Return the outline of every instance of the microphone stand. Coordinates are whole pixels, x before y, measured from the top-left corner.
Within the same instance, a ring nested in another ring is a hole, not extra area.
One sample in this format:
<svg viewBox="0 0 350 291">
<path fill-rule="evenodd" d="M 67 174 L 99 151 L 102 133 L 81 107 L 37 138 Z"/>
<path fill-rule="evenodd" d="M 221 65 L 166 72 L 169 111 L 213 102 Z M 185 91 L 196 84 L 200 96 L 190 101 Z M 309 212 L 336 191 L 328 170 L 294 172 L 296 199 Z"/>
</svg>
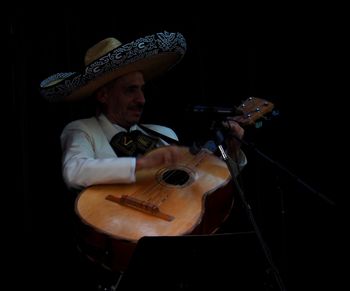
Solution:
<svg viewBox="0 0 350 291">
<path fill-rule="evenodd" d="M 226 163 L 231 175 L 234 184 L 239 194 L 245 210 L 256 234 L 259 242 L 261 246 L 265 257 L 271 269 L 274 278 L 278 286 L 281 291 L 287 291 L 283 281 L 278 269 L 273 262 L 270 250 L 264 240 L 260 230 L 257 224 L 252 211 L 251 207 L 247 201 L 245 195 L 236 178 L 235 171 L 237 166 L 231 157 L 226 153 L 222 144 L 224 140 L 224 136 L 219 127 L 213 128 L 215 132 L 215 141 L 217 148 L 218 148 L 223 159 Z M 302 185 L 311 192 L 315 194 L 329 204 L 335 207 L 335 202 L 330 199 L 318 191 L 313 188 L 290 171 L 288 169 L 264 154 L 253 145 L 239 138 L 235 135 L 231 133 L 228 134 L 237 140 L 242 144 L 252 149 L 258 154 L 266 160 L 280 169 L 291 177 L 300 184 Z"/>
<path fill-rule="evenodd" d="M 272 259 L 271 253 L 269 248 L 265 242 L 258 226 L 254 217 L 251 206 L 250 206 L 245 197 L 245 195 L 236 178 L 236 170 L 235 172 L 236 165 L 232 158 L 226 153 L 222 144 L 224 139 L 222 134 L 220 130 L 215 131 L 216 137 L 216 144 L 224 161 L 225 161 L 230 172 L 232 179 L 237 190 L 239 194 L 245 210 L 251 223 L 256 234 L 259 242 L 261 246 L 265 257 L 271 269 L 274 278 L 278 286 L 281 291 L 286 291 L 285 285 L 279 272 Z"/>
</svg>

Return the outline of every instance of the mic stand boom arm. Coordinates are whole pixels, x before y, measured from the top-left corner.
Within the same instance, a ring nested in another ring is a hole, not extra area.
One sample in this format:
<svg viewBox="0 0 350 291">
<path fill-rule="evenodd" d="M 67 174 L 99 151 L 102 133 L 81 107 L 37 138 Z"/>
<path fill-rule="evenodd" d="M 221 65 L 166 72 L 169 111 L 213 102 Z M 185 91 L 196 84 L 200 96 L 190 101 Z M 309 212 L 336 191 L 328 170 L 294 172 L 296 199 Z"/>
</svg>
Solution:
<svg viewBox="0 0 350 291">
<path fill-rule="evenodd" d="M 305 182 L 296 175 L 292 173 L 292 172 L 282 165 L 276 161 L 272 159 L 265 154 L 263 153 L 252 144 L 245 141 L 239 138 L 233 134 L 230 134 L 230 137 L 232 137 L 236 139 L 242 144 L 253 150 L 260 156 L 284 172 L 290 177 L 300 184 L 302 185 L 312 193 L 315 194 L 321 198 L 326 202 L 331 205 L 334 206 L 336 205 L 335 202 L 330 199 L 326 196 L 320 192 L 311 187 L 310 185 Z"/>
</svg>

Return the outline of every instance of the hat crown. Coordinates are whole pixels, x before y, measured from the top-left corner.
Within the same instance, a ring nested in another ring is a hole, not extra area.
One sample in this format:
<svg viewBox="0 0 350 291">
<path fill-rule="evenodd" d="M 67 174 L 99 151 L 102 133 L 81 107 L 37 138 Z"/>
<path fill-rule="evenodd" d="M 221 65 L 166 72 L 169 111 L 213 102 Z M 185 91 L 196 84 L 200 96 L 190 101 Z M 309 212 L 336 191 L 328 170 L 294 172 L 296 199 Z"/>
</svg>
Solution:
<svg viewBox="0 0 350 291">
<path fill-rule="evenodd" d="M 101 57 L 116 48 L 122 45 L 122 44 L 118 39 L 111 37 L 109 37 L 99 42 L 87 50 L 84 60 L 85 66 L 87 66 Z"/>
</svg>

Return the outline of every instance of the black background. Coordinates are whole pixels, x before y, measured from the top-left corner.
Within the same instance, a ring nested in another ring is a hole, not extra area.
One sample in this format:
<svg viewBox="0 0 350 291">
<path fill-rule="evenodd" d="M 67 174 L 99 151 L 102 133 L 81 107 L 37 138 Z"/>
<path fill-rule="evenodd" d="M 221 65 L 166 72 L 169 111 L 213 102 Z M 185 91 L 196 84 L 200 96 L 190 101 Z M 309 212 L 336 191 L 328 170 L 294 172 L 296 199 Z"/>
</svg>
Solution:
<svg viewBox="0 0 350 291">
<path fill-rule="evenodd" d="M 19 246 L 15 252 L 27 254 L 11 261 L 18 278 L 24 278 L 28 272 L 36 274 L 22 281 L 26 287 L 35 286 L 36 290 L 47 289 L 44 278 L 50 282 L 49 288 L 79 288 L 82 279 L 75 261 L 69 206 L 71 199 L 61 180 L 59 134 L 68 121 L 91 114 L 90 104 L 52 104 L 43 99 L 38 92 L 40 81 L 57 72 L 80 71 L 83 67 L 83 57 L 86 49 L 105 37 L 113 36 L 125 42 L 144 35 L 166 30 L 182 32 L 187 40 L 188 50 L 181 63 L 165 75 L 149 84 L 145 121 L 168 125 L 175 129 L 184 143 L 191 144 L 194 140 L 205 138 L 214 117 L 191 113 L 185 109 L 190 105 L 197 104 L 233 107 L 250 96 L 264 98 L 274 103 L 279 116 L 263 121 L 262 128 L 246 127 L 246 140 L 274 161 L 286 168 L 290 174 L 263 158 L 249 148 L 245 148 L 249 163 L 242 174 L 243 188 L 275 261 L 289 290 L 327 288 L 337 291 L 339 243 L 338 209 L 320 197 L 313 190 L 321 193 L 333 201 L 338 199 L 340 179 L 339 168 L 344 158 L 340 147 L 345 134 L 339 130 L 340 121 L 337 113 L 345 106 L 338 103 L 341 99 L 340 85 L 343 81 L 339 71 L 344 61 L 344 40 L 342 18 L 325 8 L 317 14 L 313 9 L 302 9 L 292 15 L 282 8 L 278 14 L 244 11 L 244 17 L 238 11 L 184 12 L 141 13 L 137 15 L 130 10 L 109 7 L 87 10 L 61 7 L 57 10 L 43 10 L 30 13 L 15 7 L 9 14 L 9 80 L 13 110 L 11 121 L 15 135 L 13 164 L 17 202 L 21 205 Z M 231 221 L 231 230 L 239 230 L 249 224 L 237 197 Z"/>
</svg>

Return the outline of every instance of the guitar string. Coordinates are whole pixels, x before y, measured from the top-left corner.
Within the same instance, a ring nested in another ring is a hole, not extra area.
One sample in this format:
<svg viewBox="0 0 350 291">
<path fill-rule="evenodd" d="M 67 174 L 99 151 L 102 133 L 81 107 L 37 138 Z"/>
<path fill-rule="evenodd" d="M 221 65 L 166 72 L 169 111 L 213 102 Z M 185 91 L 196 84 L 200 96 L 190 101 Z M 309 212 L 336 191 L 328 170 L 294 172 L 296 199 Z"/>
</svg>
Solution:
<svg viewBox="0 0 350 291">
<path fill-rule="evenodd" d="M 159 187 L 158 188 L 157 190 L 161 189 L 161 191 L 165 191 L 165 195 L 160 194 L 155 191 L 149 195 L 151 200 L 153 200 L 153 203 L 159 207 L 168 197 L 168 196 L 176 189 L 163 186 L 162 184 L 158 182 L 159 183 L 155 185 L 155 188 Z M 189 159 L 188 158 L 187 164 L 185 161 L 184 166 L 189 168 L 193 167 L 197 167 L 199 163 L 204 159 L 205 153 L 204 151 L 201 151 Z M 179 180 L 179 172 L 175 170 L 176 171 L 170 171 L 172 172 L 165 173 L 164 181 L 167 181 L 167 179 L 175 177 L 175 181 L 177 175 Z"/>
<path fill-rule="evenodd" d="M 138 193 L 136 192 L 130 195 L 135 197 L 137 194 L 139 197 L 143 197 L 148 198 L 145 200 L 151 203 L 153 199 L 155 203 L 156 201 L 158 205 L 159 206 L 166 197 L 164 199 L 156 190 L 155 192 L 156 188 L 161 188 L 162 184 L 158 182 L 153 185 L 152 185 L 142 193 Z M 245 102 L 241 104 L 243 105 L 240 107 L 243 112 L 243 116 L 246 118 L 251 116 L 252 114 L 257 113 L 257 110 L 252 110 L 252 107 L 256 109 L 256 108 L 260 108 L 262 106 L 257 106 L 258 100 L 261 104 L 265 104 L 270 103 L 265 100 L 259 98 L 251 97 Z M 164 180 L 168 179 L 173 176 L 178 174 L 177 173 L 176 171 L 173 171 L 165 174 Z M 201 154 L 206 151 L 201 150 L 198 154 L 193 156 L 192 160 L 196 160 L 196 156 L 199 156 L 198 163 L 202 160 L 201 155 Z M 156 198 L 159 198 L 158 202 L 157 202 Z M 253 118 L 254 121 L 257 118 Z M 190 164 L 188 162 L 187 166 Z M 194 165 L 195 167 L 198 165 Z"/>
<path fill-rule="evenodd" d="M 150 203 L 155 206 L 158 207 L 166 200 L 169 195 L 171 191 L 169 193 L 169 187 L 166 187 L 156 180 L 156 182 L 152 184 L 142 192 L 135 192 L 129 195 L 145 202 Z M 203 159 L 205 154 L 202 149 L 200 152 L 195 155 L 191 156 L 188 160 L 184 162 L 184 167 L 192 167 L 190 166 L 196 167 Z M 170 171 L 165 173 L 162 179 L 166 181 L 168 179 L 177 175 L 178 172 L 174 171 Z"/>
<path fill-rule="evenodd" d="M 140 193 L 136 192 L 130 194 L 130 196 L 143 198 L 144 196 L 145 200 L 144 201 L 152 204 L 158 206 L 168 197 L 169 193 L 169 187 L 166 188 L 167 192 L 165 196 L 161 194 L 165 192 L 159 193 L 160 192 L 155 190 L 163 189 L 160 191 L 164 191 L 164 186 L 160 182 L 156 182 L 144 191 Z M 260 98 L 250 97 L 247 102 L 243 103 L 241 110 L 243 111 L 243 115 L 246 120 L 248 116 L 251 122 L 258 118 L 257 117 L 253 118 L 251 117 L 255 115 L 259 116 L 270 110 L 272 106 L 267 106 L 270 108 L 265 108 L 266 110 L 261 111 L 261 106 L 257 106 L 256 104 L 260 99 L 261 105 L 265 105 L 272 104 Z M 205 153 L 205 150 L 201 150 L 198 154 L 194 155 L 193 158 L 189 159 L 190 162 L 186 163 L 185 161 L 185 165 L 188 166 L 198 157 L 197 163 L 192 166 L 196 167 L 204 157 Z M 170 171 L 164 175 L 164 180 L 168 179 L 174 176 L 179 172 L 174 171 Z M 252 110 L 252 107 L 256 109 Z"/>
<path fill-rule="evenodd" d="M 169 188 L 165 188 L 159 181 L 157 181 L 147 189 L 141 193 L 135 193 L 135 195 L 142 196 L 146 198 L 146 201 L 150 202 L 154 204 L 159 207 L 162 201 L 164 201 L 168 195 L 165 195 L 159 194 L 159 190 L 164 192 L 164 190 L 169 190 Z M 201 159 L 201 152 L 196 155 L 192 156 L 186 161 L 184 162 L 185 166 L 190 166 L 197 159 Z M 175 171 L 169 171 L 164 174 L 163 180 L 165 180 L 165 181 L 170 178 L 175 176 L 177 172 Z"/>
</svg>

